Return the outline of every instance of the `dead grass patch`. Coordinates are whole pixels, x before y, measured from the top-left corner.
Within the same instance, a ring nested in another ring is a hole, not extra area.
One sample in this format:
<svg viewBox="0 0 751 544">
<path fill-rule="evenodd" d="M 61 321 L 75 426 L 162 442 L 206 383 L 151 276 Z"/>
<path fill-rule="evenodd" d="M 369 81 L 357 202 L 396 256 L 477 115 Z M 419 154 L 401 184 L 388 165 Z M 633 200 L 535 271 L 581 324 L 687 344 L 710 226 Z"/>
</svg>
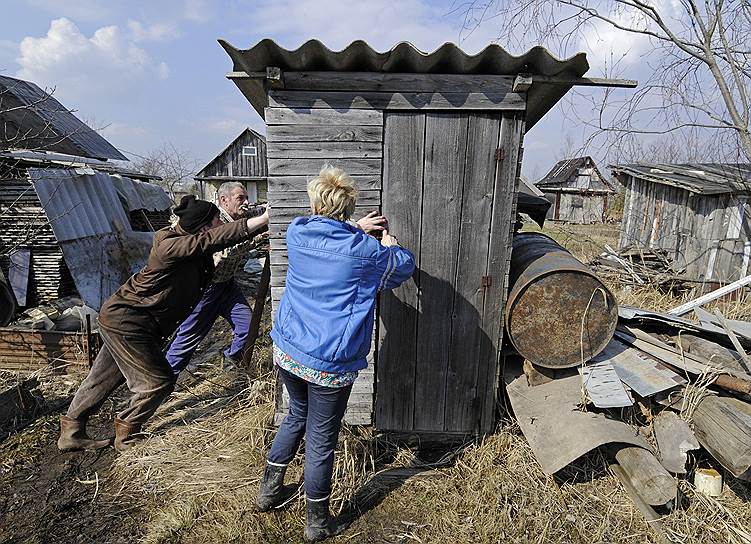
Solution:
<svg viewBox="0 0 751 544">
<path fill-rule="evenodd" d="M 344 428 L 340 436 L 334 472 L 332 511 L 354 518 L 349 529 L 333 540 L 337 542 L 441 543 L 550 542 L 590 544 L 599 542 L 638 543 L 659 541 L 608 468 L 608 460 L 594 451 L 550 478 L 543 473 L 514 420 L 504 417 L 495 433 L 457 450 L 433 454 L 393 444 L 366 428 Z M 152 515 L 144 530 L 143 541 L 151 544 L 174 543 L 247 542 L 274 543 L 302 541 L 304 504 L 301 492 L 285 510 L 262 514 L 253 511 L 255 496 L 273 434 L 274 386 L 270 365 L 270 342 L 266 335 L 249 372 L 207 372 L 199 382 L 177 391 L 159 413 L 150 427 L 154 437 L 118 458 L 113 468 L 120 499 L 146 505 Z M 748 483 L 732 480 L 718 500 L 696 495 L 687 480 L 679 483 L 689 506 L 666 515 L 662 522 L 670 541 L 684 543 L 751 543 L 751 490 Z M 609 282 L 620 302 L 661 311 L 681 302 L 651 289 L 636 289 Z M 390 470 L 405 468 L 426 470 L 409 479 L 385 479 Z M 302 481 L 302 456 L 298 456 L 290 466 L 287 481 Z M 748 308 L 722 308 L 727 317 L 747 316 Z M 596 248 L 592 245 L 575 251 L 578 257 Z"/>
</svg>

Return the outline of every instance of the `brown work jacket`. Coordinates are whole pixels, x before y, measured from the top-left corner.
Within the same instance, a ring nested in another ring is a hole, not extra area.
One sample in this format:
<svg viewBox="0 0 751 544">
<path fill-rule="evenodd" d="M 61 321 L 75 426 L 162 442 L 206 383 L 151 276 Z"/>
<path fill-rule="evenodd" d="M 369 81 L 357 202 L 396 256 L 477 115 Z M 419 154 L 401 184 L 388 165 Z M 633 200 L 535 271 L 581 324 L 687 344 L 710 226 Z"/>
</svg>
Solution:
<svg viewBox="0 0 751 544">
<path fill-rule="evenodd" d="M 189 234 L 178 225 L 162 229 L 156 232 L 147 263 L 142 270 L 131 276 L 102 306 L 99 316 L 99 324 L 106 329 L 126 335 L 148 336 L 167 339 L 190 313 L 199 300 L 205 287 L 209 284 L 214 270 L 213 253 L 243 241 L 252 235 L 245 220 L 238 220 L 198 234 Z"/>
</svg>

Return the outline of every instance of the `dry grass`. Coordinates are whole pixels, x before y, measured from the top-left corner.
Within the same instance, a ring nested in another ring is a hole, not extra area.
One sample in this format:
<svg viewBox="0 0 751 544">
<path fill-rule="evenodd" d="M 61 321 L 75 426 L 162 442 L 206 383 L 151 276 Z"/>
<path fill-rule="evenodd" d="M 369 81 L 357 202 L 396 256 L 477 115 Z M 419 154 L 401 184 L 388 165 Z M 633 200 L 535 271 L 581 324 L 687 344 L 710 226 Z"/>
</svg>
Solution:
<svg viewBox="0 0 751 544">
<path fill-rule="evenodd" d="M 659 541 L 607 467 L 609 462 L 598 452 L 591 453 L 551 478 L 542 472 L 514 420 L 505 418 L 493 434 L 455 451 L 433 452 L 397 446 L 365 429 L 344 428 L 340 436 L 335 467 L 332 509 L 353 521 L 350 527 L 333 541 L 406 543 L 551 542 L 590 544 L 600 542 L 638 543 Z M 274 386 L 270 366 L 269 342 L 267 337 L 249 372 L 209 372 L 198 383 L 179 390 L 159 412 L 150 428 L 154 437 L 118 458 L 113 470 L 119 499 L 145 505 L 153 515 L 144 530 L 144 543 L 264 542 L 269 543 L 301 541 L 305 505 L 300 494 L 283 510 L 262 515 L 253 511 L 255 495 L 274 430 L 272 426 Z M 751 488 L 732 478 L 719 500 L 696 495 L 688 481 L 679 482 L 689 506 L 665 516 L 662 522 L 669 541 L 685 543 L 751 543 Z M 681 302 L 672 296 L 610 283 L 620 302 L 662 310 Z M 577 239 L 578 248 L 569 246 L 579 258 L 599 253 L 598 242 L 611 243 L 613 227 L 605 225 L 596 234 L 597 243 Z M 407 480 L 388 478 L 399 466 L 426 470 Z M 288 481 L 300 481 L 303 473 L 300 455 L 290 466 Z M 748 309 L 722 307 L 727 316 L 744 316 Z"/>
</svg>

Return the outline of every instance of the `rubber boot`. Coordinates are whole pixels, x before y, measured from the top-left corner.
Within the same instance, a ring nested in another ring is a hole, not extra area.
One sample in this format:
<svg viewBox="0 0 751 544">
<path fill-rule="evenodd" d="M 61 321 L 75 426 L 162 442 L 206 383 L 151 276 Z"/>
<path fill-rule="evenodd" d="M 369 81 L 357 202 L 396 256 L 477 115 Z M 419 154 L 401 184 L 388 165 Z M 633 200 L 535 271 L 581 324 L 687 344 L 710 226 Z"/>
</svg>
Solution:
<svg viewBox="0 0 751 544">
<path fill-rule="evenodd" d="M 329 513 L 329 498 L 318 501 L 306 500 L 306 524 L 304 530 L 304 542 L 317 542 L 338 534 L 333 521 Z"/>
<path fill-rule="evenodd" d="M 266 512 L 281 505 L 291 497 L 296 491 L 298 486 L 294 485 L 283 485 L 284 478 L 287 467 L 267 464 L 265 468 L 263 478 L 260 485 L 258 495 L 256 499 L 256 510 L 260 512 Z"/>
<path fill-rule="evenodd" d="M 57 442 L 58 449 L 63 452 L 81 450 L 94 450 L 104 448 L 111 445 L 112 439 L 96 440 L 89 438 L 85 430 L 86 424 L 86 419 L 75 419 L 65 416 L 60 416 L 60 435 Z"/>
<path fill-rule="evenodd" d="M 137 443 L 145 439 L 145 435 L 141 431 L 141 424 L 127 422 L 116 417 L 114 424 L 115 432 L 114 448 L 119 452 L 123 452 L 129 450 Z"/>
</svg>

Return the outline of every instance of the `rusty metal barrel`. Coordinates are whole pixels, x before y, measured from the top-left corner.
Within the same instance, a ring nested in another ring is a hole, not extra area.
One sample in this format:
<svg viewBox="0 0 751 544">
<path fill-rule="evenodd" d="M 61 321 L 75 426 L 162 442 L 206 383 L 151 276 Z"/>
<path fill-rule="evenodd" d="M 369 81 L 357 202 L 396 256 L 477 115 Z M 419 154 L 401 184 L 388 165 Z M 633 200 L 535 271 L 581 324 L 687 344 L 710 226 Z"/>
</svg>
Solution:
<svg viewBox="0 0 751 544">
<path fill-rule="evenodd" d="M 514 235 L 509 280 L 510 290 L 505 309 L 505 326 L 508 337 L 518 353 L 534 364 L 549 368 L 566 368 L 578 365 L 601 352 L 612 338 L 617 324 L 618 312 L 616 299 L 592 271 L 551 238 L 542 234 L 522 232 Z"/>
</svg>

